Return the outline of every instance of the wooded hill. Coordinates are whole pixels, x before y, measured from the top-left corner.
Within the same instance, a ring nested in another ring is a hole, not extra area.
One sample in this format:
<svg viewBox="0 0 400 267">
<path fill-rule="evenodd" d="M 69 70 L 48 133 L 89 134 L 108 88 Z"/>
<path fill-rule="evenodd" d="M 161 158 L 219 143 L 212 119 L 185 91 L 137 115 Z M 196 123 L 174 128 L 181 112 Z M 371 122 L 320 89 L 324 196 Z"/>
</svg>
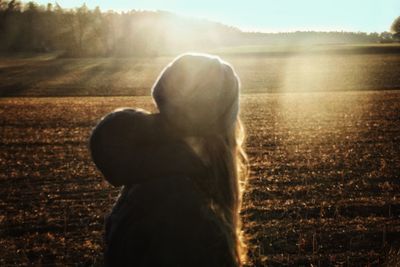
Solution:
<svg viewBox="0 0 400 267">
<path fill-rule="evenodd" d="M 74 9 L 65 9 L 57 4 L 49 4 L 45 6 L 30 2 L 25 4 L 15 0 L 0 0 L 0 52 L 7 53 L 57 52 L 65 56 L 147 56 L 168 55 L 190 50 L 208 50 L 221 47 L 244 45 L 266 45 L 270 44 L 285 45 L 294 45 L 337 43 L 347 44 L 354 43 L 374 43 L 386 39 L 388 33 L 316 32 L 269 33 L 244 32 L 237 28 L 206 20 L 186 17 L 163 11 L 138 11 L 134 10 L 126 12 L 101 11 L 99 7 L 92 10 L 85 5 Z"/>
</svg>

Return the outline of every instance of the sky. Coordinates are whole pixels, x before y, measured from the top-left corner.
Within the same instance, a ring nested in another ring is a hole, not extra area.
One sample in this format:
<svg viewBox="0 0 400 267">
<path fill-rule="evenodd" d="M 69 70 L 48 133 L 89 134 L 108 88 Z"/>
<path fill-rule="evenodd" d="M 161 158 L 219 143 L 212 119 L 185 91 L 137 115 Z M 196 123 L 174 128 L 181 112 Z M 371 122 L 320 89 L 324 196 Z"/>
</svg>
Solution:
<svg viewBox="0 0 400 267">
<path fill-rule="evenodd" d="M 237 27 L 245 31 L 284 32 L 301 30 L 328 31 L 345 31 L 378 32 L 388 31 L 393 20 L 400 15 L 400 0 L 249 0 L 245 1 L 233 0 L 129 0 L 56 0 L 64 8 L 71 8 L 81 6 L 84 2 L 90 9 L 98 6 L 104 11 L 110 10 L 125 11 L 133 9 L 140 10 L 163 10 L 182 15 L 206 19 Z M 53 1 L 45 0 L 34 0 L 38 3 L 43 4 Z"/>
</svg>

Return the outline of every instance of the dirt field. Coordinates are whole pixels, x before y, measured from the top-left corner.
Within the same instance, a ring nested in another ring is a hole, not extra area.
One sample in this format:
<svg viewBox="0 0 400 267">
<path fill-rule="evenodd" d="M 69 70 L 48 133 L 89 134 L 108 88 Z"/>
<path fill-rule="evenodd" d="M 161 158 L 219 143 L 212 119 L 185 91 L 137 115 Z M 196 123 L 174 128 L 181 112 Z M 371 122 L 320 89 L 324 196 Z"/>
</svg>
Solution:
<svg viewBox="0 0 400 267">
<path fill-rule="evenodd" d="M 251 248 L 250 256 L 255 266 L 285 266 L 289 265 L 318 266 L 376 266 L 392 261 L 400 261 L 400 257 L 393 256 L 400 248 L 400 91 L 377 91 L 373 92 L 347 92 L 284 94 L 250 94 L 242 97 L 242 115 L 248 133 L 247 150 L 250 157 L 252 173 L 246 193 L 243 212 L 244 224 Z M 101 265 L 103 216 L 109 211 L 119 191 L 106 184 L 91 162 L 87 148 L 87 141 L 91 129 L 102 115 L 120 106 L 132 106 L 154 110 L 149 97 L 82 98 L 1 98 L 0 104 L 0 265 Z"/>
</svg>

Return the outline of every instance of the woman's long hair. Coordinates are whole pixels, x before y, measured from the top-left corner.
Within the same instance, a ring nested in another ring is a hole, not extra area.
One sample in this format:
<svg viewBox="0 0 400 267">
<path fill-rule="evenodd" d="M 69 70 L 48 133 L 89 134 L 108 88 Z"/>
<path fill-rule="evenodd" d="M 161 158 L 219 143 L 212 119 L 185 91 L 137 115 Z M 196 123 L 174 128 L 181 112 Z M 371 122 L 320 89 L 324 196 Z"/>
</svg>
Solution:
<svg viewBox="0 0 400 267">
<path fill-rule="evenodd" d="M 247 248 L 244 235 L 241 228 L 241 222 L 240 213 L 242 201 L 242 197 L 245 187 L 248 174 L 248 161 L 247 156 L 243 148 L 245 136 L 244 130 L 241 121 L 238 120 L 234 128 L 228 130 L 224 133 L 199 137 L 188 138 L 187 141 L 192 148 L 199 154 L 206 166 L 209 172 L 206 177 L 198 177 L 195 182 L 206 196 L 209 201 L 210 208 L 217 217 L 217 222 L 227 238 L 232 258 L 234 259 L 236 266 L 241 266 L 246 262 Z"/>
</svg>

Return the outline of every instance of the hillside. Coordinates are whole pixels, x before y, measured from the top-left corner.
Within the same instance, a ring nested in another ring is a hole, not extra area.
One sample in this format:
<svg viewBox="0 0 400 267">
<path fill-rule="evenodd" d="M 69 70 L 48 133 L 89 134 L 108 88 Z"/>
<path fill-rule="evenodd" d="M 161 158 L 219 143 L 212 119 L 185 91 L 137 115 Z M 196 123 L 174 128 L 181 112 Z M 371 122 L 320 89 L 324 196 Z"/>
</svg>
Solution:
<svg viewBox="0 0 400 267">
<path fill-rule="evenodd" d="M 163 11 L 140 11 L 134 10 L 127 12 L 102 11 L 98 8 L 91 10 L 84 5 L 74 9 L 63 9 L 59 4 L 43 6 L 38 5 L 33 2 L 22 4 L 17 1 L 0 1 L 0 52 L 4 54 L 57 52 L 65 57 L 146 56 L 160 56 L 171 55 L 189 50 L 212 49 L 229 46 L 280 45 L 287 46 L 299 45 L 332 44 L 376 43 L 386 36 L 385 33 L 321 32 L 265 33 L 245 32 L 235 27 L 203 19 L 186 17 Z"/>
</svg>

